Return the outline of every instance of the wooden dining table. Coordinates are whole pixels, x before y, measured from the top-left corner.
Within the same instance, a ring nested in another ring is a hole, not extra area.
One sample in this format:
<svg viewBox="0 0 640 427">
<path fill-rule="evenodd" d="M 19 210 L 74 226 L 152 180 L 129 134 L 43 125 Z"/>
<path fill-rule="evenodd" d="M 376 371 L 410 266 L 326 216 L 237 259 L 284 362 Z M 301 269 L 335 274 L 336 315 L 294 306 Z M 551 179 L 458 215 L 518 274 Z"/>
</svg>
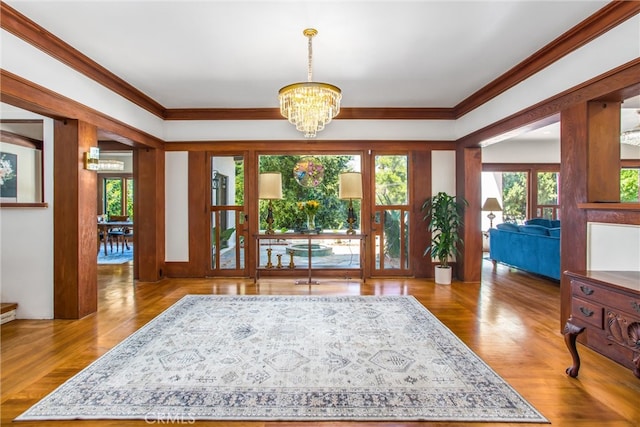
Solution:
<svg viewBox="0 0 640 427">
<path fill-rule="evenodd" d="M 109 231 L 115 228 L 133 228 L 134 223 L 131 221 L 106 221 L 102 222 L 97 222 L 97 226 L 98 238 L 104 245 L 104 251 L 105 257 L 107 254 L 107 240 Z M 102 232 L 102 237 L 100 236 Z"/>
</svg>

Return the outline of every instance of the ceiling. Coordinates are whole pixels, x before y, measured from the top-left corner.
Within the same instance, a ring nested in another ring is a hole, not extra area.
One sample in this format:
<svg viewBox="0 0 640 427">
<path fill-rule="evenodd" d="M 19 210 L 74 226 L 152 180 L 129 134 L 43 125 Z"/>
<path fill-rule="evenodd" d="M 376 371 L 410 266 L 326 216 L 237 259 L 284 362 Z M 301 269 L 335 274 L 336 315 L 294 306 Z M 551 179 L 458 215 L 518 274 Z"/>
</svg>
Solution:
<svg viewBox="0 0 640 427">
<path fill-rule="evenodd" d="M 313 62 L 314 80 L 335 84 L 343 90 L 343 107 L 453 107 L 606 5 L 608 1 L 356 1 L 159 1 L 137 0 L 114 1 L 6 0 L 8 4 L 162 105 L 166 108 L 261 108 L 278 106 L 277 93 L 281 86 L 307 79 L 307 40 L 301 32 L 311 26 L 319 31 L 313 42 Z"/>
<path fill-rule="evenodd" d="M 308 27 L 316 28 L 318 33 L 313 42 L 313 80 L 335 84 L 343 90 L 342 107 L 413 107 L 452 108 L 606 5 L 609 1 L 494 1 L 378 1 L 374 0 L 310 1 L 235 1 L 65 0 L 3 0 L 9 5 L 95 61 L 166 108 L 261 108 L 278 107 L 277 93 L 281 87 L 294 82 L 305 81 L 307 76 L 307 41 L 301 32 Z M 632 113 L 628 123 L 637 124 L 637 117 Z"/>
</svg>

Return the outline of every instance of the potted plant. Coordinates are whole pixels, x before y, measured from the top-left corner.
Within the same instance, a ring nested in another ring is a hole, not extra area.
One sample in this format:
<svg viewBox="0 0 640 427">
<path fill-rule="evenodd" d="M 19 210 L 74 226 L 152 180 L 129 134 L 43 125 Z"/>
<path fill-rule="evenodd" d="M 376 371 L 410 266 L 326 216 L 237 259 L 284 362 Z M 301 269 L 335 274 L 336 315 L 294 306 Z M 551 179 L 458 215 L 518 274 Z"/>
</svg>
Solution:
<svg viewBox="0 0 640 427">
<path fill-rule="evenodd" d="M 441 264 L 435 267 L 435 281 L 439 284 L 450 284 L 452 275 L 449 263 L 449 258 L 459 253 L 458 249 L 458 245 L 462 245 L 463 241 L 459 234 L 459 229 L 463 224 L 463 209 L 468 203 L 464 200 L 458 201 L 455 196 L 451 196 L 444 192 L 440 192 L 424 201 L 421 208 L 424 213 L 423 220 L 428 222 L 427 230 L 431 232 L 431 242 L 424 251 L 424 255 L 431 254 L 432 259 L 438 258 Z"/>
</svg>

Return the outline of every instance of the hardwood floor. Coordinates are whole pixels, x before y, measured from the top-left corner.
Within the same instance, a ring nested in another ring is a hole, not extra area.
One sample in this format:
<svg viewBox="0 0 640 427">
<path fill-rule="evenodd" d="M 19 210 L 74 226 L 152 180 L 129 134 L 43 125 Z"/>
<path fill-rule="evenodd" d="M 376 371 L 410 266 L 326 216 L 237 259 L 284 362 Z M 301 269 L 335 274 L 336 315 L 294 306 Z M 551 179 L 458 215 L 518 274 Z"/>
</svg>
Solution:
<svg viewBox="0 0 640 427">
<path fill-rule="evenodd" d="M 414 296 L 443 322 L 490 366 L 551 421 L 552 425 L 579 427 L 593 426 L 628 427 L 640 425 L 640 381 L 628 370 L 581 345 L 582 367 L 577 379 L 568 378 L 563 371 L 572 362 L 560 332 L 559 284 L 500 266 L 494 271 L 490 262 L 484 261 L 482 284 L 454 283 L 450 286 L 435 285 L 432 281 L 413 279 L 368 279 L 367 283 L 339 281 L 310 286 L 296 286 L 289 280 L 263 280 L 255 287 L 252 280 L 232 279 L 169 279 L 156 283 L 133 283 L 131 265 L 99 266 L 99 295 L 98 312 L 80 320 L 16 320 L 1 326 L 1 421 L 3 426 L 140 426 L 150 424 L 143 421 L 104 420 L 94 421 L 11 422 L 15 417 L 186 294 L 277 294 L 386 295 L 409 294 Z M 375 422 L 360 423 L 348 422 L 224 422 L 196 422 L 202 426 L 369 426 L 415 426 L 422 425 L 455 426 L 461 423 Z M 519 424 L 466 423 L 472 426 L 523 426 Z"/>
</svg>

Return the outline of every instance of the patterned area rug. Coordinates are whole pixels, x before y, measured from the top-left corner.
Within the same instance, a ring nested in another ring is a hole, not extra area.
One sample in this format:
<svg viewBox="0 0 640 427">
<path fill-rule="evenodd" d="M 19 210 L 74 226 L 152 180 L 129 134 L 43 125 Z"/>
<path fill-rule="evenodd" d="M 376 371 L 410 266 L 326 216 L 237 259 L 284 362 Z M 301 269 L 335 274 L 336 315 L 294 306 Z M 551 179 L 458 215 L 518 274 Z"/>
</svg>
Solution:
<svg viewBox="0 0 640 427">
<path fill-rule="evenodd" d="M 98 253 L 97 260 L 97 264 L 121 264 L 133 261 L 133 245 L 129 243 L 129 249 L 125 248 L 122 250 L 112 251 L 108 251 L 106 256 L 102 247 Z"/>
<path fill-rule="evenodd" d="M 92 419 L 143 419 L 147 421 L 244 420 L 407 420 L 513 422 L 549 422 L 414 298 L 409 296 L 191 296 L 186 296 L 21 415 L 15 420 Z"/>
</svg>

